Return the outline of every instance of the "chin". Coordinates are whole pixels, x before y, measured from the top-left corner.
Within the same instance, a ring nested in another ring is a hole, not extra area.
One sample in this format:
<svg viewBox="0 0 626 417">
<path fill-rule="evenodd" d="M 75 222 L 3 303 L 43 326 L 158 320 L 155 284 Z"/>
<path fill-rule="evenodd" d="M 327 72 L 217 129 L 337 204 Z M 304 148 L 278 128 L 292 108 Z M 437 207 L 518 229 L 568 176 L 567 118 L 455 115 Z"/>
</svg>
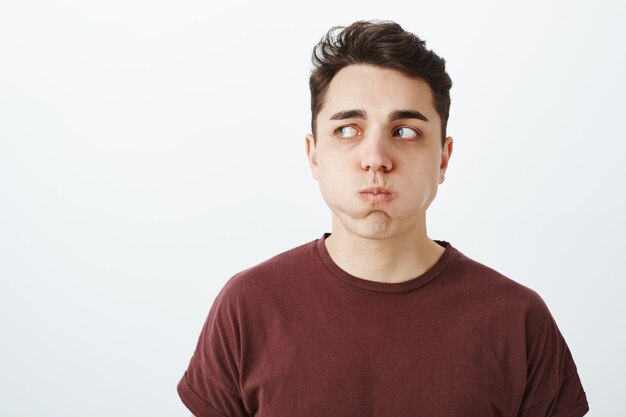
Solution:
<svg viewBox="0 0 626 417">
<path fill-rule="evenodd" d="M 337 217 L 339 223 L 350 233 L 363 238 L 374 239 L 380 239 L 390 237 L 397 233 L 397 226 L 392 218 L 386 213 L 382 211 L 372 211 L 371 209 L 357 216 L 347 216 L 343 213 Z"/>
</svg>

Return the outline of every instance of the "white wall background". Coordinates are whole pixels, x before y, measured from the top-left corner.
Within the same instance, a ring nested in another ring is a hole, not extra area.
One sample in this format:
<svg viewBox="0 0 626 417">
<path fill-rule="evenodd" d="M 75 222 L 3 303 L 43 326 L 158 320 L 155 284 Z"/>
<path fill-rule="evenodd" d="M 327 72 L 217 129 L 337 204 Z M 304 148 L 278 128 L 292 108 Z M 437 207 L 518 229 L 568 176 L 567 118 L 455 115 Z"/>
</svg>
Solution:
<svg viewBox="0 0 626 417">
<path fill-rule="evenodd" d="M 429 236 L 449 241 L 469 256 L 538 291 L 547 303 L 574 355 L 591 408 L 589 416 L 626 415 L 623 397 L 626 349 L 624 289 L 625 184 L 623 119 L 626 108 L 625 2 L 380 1 L 314 2 L 303 3 L 116 0 L 112 1 L 1 0 L 0 9 L 0 416 L 189 416 L 174 389 L 188 363 L 207 312 L 218 291 L 233 274 L 292 247 L 315 239 L 330 229 L 330 216 L 306 163 L 304 137 L 310 130 L 308 79 L 312 47 L 332 25 L 346 25 L 358 19 L 392 19 L 427 41 L 427 45 L 445 58 L 454 83 L 449 131 L 456 141 L 446 180 L 429 212 Z"/>
</svg>

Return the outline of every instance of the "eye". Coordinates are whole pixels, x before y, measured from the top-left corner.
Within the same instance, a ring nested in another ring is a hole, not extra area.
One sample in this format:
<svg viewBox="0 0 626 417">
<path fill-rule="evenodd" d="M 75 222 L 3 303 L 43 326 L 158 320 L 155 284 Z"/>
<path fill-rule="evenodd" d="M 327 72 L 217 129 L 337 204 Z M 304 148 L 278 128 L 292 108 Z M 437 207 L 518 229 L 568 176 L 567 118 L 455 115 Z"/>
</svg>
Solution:
<svg viewBox="0 0 626 417">
<path fill-rule="evenodd" d="M 402 127 L 400 128 L 395 130 L 395 132 L 399 132 L 401 137 L 408 139 L 415 139 L 421 136 L 420 132 L 414 129 L 406 127 Z"/>
<path fill-rule="evenodd" d="M 335 128 L 335 133 L 344 138 L 349 138 L 354 136 L 358 133 L 357 129 L 352 126 L 347 125 L 349 126 L 342 126 L 336 129 Z"/>
</svg>

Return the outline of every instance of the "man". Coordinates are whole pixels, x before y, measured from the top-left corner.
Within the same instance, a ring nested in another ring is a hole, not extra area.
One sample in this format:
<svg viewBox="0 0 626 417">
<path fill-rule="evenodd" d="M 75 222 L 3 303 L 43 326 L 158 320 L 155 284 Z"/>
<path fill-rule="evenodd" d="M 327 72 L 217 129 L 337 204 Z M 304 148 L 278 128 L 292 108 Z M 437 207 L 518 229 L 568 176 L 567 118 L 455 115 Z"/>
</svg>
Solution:
<svg viewBox="0 0 626 417">
<path fill-rule="evenodd" d="M 471 259 L 445 241 L 429 239 L 426 229 L 426 212 L 445 177 L 454 143 L 446 134 L 451 84 L 443 59 L 425 48 L 424 42 L 395 23 L 358 21 L 349 26 L 332 28 L 314 49 L 311 82 L 312 134 L 306 135 L 306 152 L 313 175 L 332 214 L 332 232 L 236 274 L 225 285 L 213 303 L 188 368 L 177 386 L 180 397 L 195 416 L 330 417 L 356 416 L 395 417 L 542 416 L 581 417 L 590 409 L 571 354 L 545 303 L 536 292 Z"/>
</svg>

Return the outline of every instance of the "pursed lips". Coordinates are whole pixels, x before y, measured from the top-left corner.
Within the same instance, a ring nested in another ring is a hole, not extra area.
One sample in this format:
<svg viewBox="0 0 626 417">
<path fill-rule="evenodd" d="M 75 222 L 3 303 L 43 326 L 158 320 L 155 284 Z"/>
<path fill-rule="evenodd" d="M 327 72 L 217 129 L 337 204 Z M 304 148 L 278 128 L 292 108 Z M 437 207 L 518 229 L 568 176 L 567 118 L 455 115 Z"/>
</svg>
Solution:
<svg viewBox="0 0 626 417">
<path fill-rule="evenodd" d="M 359 193 L 362 199 L 368 202 L 386 202 L 391 201 L 394 197 L 393 191 L 387 188 L 383 187 L 372 187 L 361 190 Z"/>
</svg>

